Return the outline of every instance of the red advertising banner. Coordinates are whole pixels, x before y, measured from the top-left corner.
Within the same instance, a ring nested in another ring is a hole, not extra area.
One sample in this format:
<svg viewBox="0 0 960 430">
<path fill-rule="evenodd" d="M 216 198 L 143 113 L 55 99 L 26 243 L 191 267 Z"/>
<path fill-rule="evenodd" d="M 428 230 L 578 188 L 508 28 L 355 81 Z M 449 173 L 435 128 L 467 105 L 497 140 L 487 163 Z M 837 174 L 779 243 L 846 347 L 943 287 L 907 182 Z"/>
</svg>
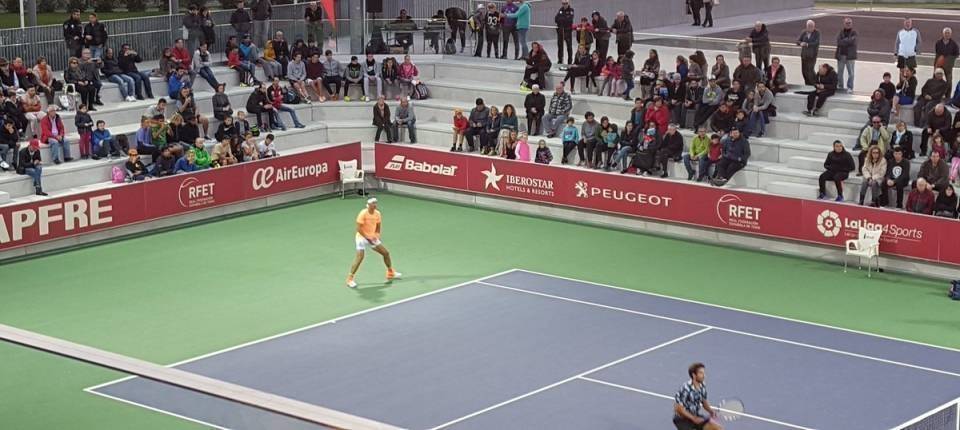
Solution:
<svg viewBox="0 0 960 430">
<path fill-rule="evenodd" d="M 38 243 L 151 220 L 262 197 L 311 188 L 336 182 L 339 178 L 338 160 L 361 160 L 361 144 L 350 143 L 221 168 L 116 186 L 93 192 L 56 197 L 35 202 L 0 207 L 0 251 Z"/>
<path fill-rule="evenodd" d="M 884 232 L 881 239 L 881 252 L 914 258 L 960 265 L 960 225 L 957 221 L 890 210 L 778 196 L 686 183 L 552 166 L 379 143 L 376 148 L 378 178 L 518 199 L 579 208 L 772 237 L 841 247 L 846 240 L 856 238 L 859 227 L 881 228 Z"/>
</svg>

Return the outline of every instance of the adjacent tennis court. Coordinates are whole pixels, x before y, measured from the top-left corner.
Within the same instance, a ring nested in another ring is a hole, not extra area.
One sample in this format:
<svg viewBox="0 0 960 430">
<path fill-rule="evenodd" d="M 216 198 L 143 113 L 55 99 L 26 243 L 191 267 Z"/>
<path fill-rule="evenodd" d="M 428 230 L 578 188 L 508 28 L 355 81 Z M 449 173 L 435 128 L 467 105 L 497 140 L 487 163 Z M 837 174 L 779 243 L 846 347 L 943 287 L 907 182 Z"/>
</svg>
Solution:
<svg viewBox="0 0 960 430">
<path fill-rule="evenodd" d="M 912 420 L 960 397 L 960 351 L 593 283 L 514 269 L 178 363 L 180 369 L 408 428 L 508 429 L 669 428 L 674 392 L 686 378 L 685 367 L 693 360 L 706 362 L 711 400 L 737 396 L 747 406 L 743 417 L 727 426 L 732 429 L 898 429 Z M 219 428 L 310 428 L 301 423 L 140 378 L 128 378 L 92 387 L 87 391 Z M 947 429 L 957 425 L 956 405 L 912 428 Z"/>
</svg>

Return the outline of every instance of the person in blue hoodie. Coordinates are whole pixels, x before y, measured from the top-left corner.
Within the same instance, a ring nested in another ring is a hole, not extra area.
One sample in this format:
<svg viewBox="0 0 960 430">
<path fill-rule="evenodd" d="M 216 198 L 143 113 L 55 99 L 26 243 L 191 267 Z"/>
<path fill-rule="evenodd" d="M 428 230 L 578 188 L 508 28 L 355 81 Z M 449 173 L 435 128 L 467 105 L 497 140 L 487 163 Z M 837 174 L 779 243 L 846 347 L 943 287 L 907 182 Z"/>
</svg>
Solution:
<svg viewBox="0 0 960 430">
<path fill-rule="evenodd" d="M 191 150 L 178 160 L 174 166 L 174 172 L 177 174 L 187 172 L 185 173 L 193 172 L 199 170 L 199 168 L 195 162 L 195 155 Z"/>
<path fill-rule="evenodd" d="M 179 99 L 180 90 L 185 86 L 189 86 L 190 84 L 188 72 L 186 69 L 179 68 L 170 75 L 167 82 L 168 86 L 168 94 L 171 99 Z"/>
<path fill-rule="evenodd" d="M 748 160 L 751 154 L 748 140 L 738 128 L 733 128 L 727 137 L 723 139 L 722 145 L 723 145 L 721 158 L 718 164 L 715 178 L 713 184 L 717 186 L 721 186 L 725 185 L 733 175 L 746 166 Z"/>
<path fill-rule="evenodd" d="M 514 13 L 509 13 L 504 16 L 508 19 L 516 19 L 516 28 L 519 34 L 519 38 L 522 49 L 522 58 L 526 58 L 528 56 L 529 50 L 527 43 L 527 34 L 530 27 L 531 15 L 531 10 L 527 0 L 516 0 L 519 4 L 517 11 Z"/>
<path fill-rule="evenodd" d="M 92 159 L 97 159 L 109 157 L 112 158 L 122 157 L 122 149 L 117 141 L 105 126 L 105 121 L 99 119 L 96 123 L 96 128 L 92 133 Z"/>
</svg>

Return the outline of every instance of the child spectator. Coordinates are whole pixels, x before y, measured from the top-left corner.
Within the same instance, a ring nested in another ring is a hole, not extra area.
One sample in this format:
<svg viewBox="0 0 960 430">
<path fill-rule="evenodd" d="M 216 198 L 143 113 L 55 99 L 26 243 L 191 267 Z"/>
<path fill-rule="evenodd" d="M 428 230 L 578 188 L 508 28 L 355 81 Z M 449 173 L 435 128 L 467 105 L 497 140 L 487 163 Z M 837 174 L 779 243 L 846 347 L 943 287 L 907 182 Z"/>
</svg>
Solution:
<svg viewBox="0 0 960 430">
<path fill-rule="evenodd" d="M 525 133 L 519 133 L 518 138 L 516 142 L 515 148 L 516 158 L 518 161 L 531 162 L 531 157 L 530 150 L 528 142 L 528 135 Z"/>
<path fill-rule="evenodd" d="M 567 117 L 566 124 L 561 133 L 561 138 L 563 145 L 561 164 L 567 164 L 569 154 L 577 147 L 580 137 L 579 129 L 575 125 L 575 120 L 571 117 Z"/>
<path fill-rule="evenodd" d="M 221 167 L 236 164 L 238 160 L 233 156 L 231 142 L 229 139 L 225 139 L 214 145 L 211 155 L 211 164 L 215 167 Z"/>
<path fill-rule="evenodd" d="M 614 158 L 613 156 L 617 148 L 620 138 L 616 124 L 609 124 L 605 132 L 604 140 L 606 149 L 604 154 L 603 167 L 605 171 L 610 171 L 614 163 Z"/>
<path fill-rule="evenodd" d="M 252 133 L 247 133 L 243 142 L 241 146 L 242 154 L 242 161 L 246 162 L 250 161 L 254 161 L 259 159 L 259 152 L 257 143 Z"/>
<path fill-rule="evenodd" d="M 611 56 L 606 59 L 606 63 L 601 72 L 601 76 L 603 77 L 603 82 L 600 89 L 599 95 L 603 95 L 614 96 L 617 88 L 618 88 L 622 72 L 621 66 L 616 62 L 612 56 Z"/>
<path fill-rule="evenodd" d="M 241 58 L 239 48 L 234 47 L 229 50 L 227 57 L 227 63 L 228 67 L 238 72 L 240 84 L 241 87 L 246 87 L 252 84 L 256 85 L 257 83 L 254 76 L 255 72 L 252 63 L 245 61 Z"/>
<path fill-rule="evenodd" d="M 128 181 L 142 181 L 146 179 L 147 174 L 147 170 L 140 158 L 137 151 L 131 148 L 128 152 L 128 159 L 125 164 L 126 177 Z"/>
<path fill-rule="evenodd" d="M 94 127 L 94 123 L 88 112 L 88 106 L 85 104 L 81 104 L 75 116 L 75 124 L 79 137 L 79 148 L 81 159 L 88 159 L 91 155 L 91 144 L 92 128 Z M 94 159 L 100 158 L 94 153 Z"/>
<path fill-rule="evenodd" d="M 264 141 L 260 142 L 258 146 L 259 156 L 261 158 L 267 158 L 279 156 L 274 142 L 275 138 L 273 134 L 267 134 Z"/>
<path fill-rule="evenodd" d="M 187 153 L 175 163 L 175 174 L 193 172 L 199 170 L 199 168 L 195 163 L 196 157 L 192 151 Z"/>
<path fill-rule="evenodd" d="M 463 110 L 458 108 L 454 110 L 453 127 L 453 143 L 450 152 L 462 152 L 463 148 L 462 147 L 465 135 L 469 125 L 467 119 L 463 114 Z"/>
<path fill-rule="evenodd" d="M 195 138 L 194 145 L 188 153 L 193 155 L 195 164 L 199 170 L 207 169 L 211 167 L 212 161 L 211 156 L 205 148 L 203 138 Z"/>
<path fill-rule="evenodd" d="M 105 128 L 105 121 L 99 119 L 96 123 L 96 129 L 92 133 L 92 139 L 93 159 L 96 159 L 108 157 L 112 158 L 121 156 L 122 151 L 116 139 L 111 134 L 109 130 Z"/>
<path fill-rule="evenodd" d="M 541 164 L 549 164 L 553 161 L 553 156 L 549 148 L 548 148 L 545 140 L 542 139 L 538 141 L 538 146 L 535 157 L 535 162 Z"/>
<path fill-rule="evenodd" d="M 161 156 L 154 160 L 152 175 L 156 177 L 163 177 L 172 175 L 177 171 L 175 170 L 177 159 L 173 155 L 171 149 L 168 147 L 161 152 Z"/>
<path fill-rule="evenodd" d="M 882 81 L 878 88 L 883 91 L 885 99 L 892 105 L 893 99 L 896 95 L 897 90 L 896 86 L 892 81 L 892 75 L 888 72 L 883 73 Z"/>
</svg>

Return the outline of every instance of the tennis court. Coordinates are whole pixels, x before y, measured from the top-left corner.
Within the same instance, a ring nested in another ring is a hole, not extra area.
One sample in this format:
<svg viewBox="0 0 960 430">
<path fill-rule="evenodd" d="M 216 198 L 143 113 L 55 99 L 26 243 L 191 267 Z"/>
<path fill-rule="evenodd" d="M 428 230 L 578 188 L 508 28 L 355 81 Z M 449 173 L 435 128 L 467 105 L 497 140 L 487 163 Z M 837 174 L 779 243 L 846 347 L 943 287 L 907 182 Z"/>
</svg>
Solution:
<svg viewBox="0 0 960 430">
<path fill-rule="evenodd" d="M 578 429 L 586 428 L 625 429 L 668 427 L 675 390 L 684 379 L 684 370 L 693 357 L 708 363 L 708 387 L 714 400 L 734 395 L 748 405 L 744 416 L 728 426 L 735 429 L 892 429 L 960 397 L 960 351 L 928 346 L 521 270 L 511 270 L 180 363 L 180 369 L 381 421 L 404 428 L 520 429 L 527 428 Z M 221 428 L 310 428 L 301 423 L 144 379 L 130 378 L 92 388 L 88 391 Z M 935 419 L 956 426 L 956 407 Z"/>
</svg>

